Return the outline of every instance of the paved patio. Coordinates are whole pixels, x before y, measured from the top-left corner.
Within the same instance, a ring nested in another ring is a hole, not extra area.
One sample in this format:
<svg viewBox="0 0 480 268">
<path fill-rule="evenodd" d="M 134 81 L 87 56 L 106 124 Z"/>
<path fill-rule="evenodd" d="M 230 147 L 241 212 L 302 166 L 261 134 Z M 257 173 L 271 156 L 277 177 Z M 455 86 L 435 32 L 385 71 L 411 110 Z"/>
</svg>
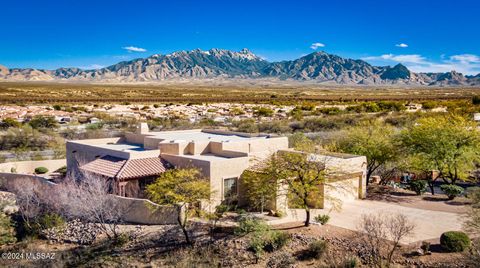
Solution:
<svg viewBox="0 0 480 268">
<path fill-rule="evenodd" d="M 416 227 L 413 235 L 402 241 L 403 243 L 407 244 L 425 240 L 438 241 L 441 234 L 446 231 L 457 230 L 461 230 L 463 219 L 460 213 L 445 212 L 429 210 L 407 207 L 385 202 L 366 200 L 356 200 L 343 204 L 341 211 L 332 211 L 329 213 L 331 217 L 328 224 L 352 230 L 357 230 L 357 226 L 363 214 L 378 213 L 387 213 L 385 214 L 401 213 L 407 216 L 411 221 L 415 223 Z M 305 217 L 304 211 L 296 209 L 291 211 L 290 215 L 283 218 L 269 221 L 270 224 L 278 224 L 296 221 L 303 221 Z M 312 220 L 315 215 L 328 213 L 328 209 L 312 210 Z"/>
</svg>

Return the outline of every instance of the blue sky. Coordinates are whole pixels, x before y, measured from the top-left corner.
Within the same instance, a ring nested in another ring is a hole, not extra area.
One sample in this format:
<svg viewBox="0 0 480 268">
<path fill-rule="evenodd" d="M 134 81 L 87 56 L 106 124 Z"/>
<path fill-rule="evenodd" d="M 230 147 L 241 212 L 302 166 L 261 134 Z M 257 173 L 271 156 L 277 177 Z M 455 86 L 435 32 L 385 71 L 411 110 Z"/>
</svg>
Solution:
<svg viewBox="0 0 480 268">
<path fill-rule="evenodd" d="M 10 67 L 28 67 L 52 69 L 62 67 L 96 68 L 109 65 L 117 62 L 159 53 L 164 54 L 178 50 L 221 48 L 239 50 L 245 47 L 270 61 L 293 59 L 312 52 L 322 50 L 345 57 L 360 58 L 377 65 L 393 65 L 400 62 L 415 71 L 449 71 L 453 69 L 469 74 L 480 73 L 480 1 L 473 0 L 439 1 L 413 0 L 317 1 L 199 1 L 125 1 L 121 0 L 73 1 L 26 1 L 4 1 L 1 5 L 2 30 L 0 34 L 0 64 Z"/>
</svg>

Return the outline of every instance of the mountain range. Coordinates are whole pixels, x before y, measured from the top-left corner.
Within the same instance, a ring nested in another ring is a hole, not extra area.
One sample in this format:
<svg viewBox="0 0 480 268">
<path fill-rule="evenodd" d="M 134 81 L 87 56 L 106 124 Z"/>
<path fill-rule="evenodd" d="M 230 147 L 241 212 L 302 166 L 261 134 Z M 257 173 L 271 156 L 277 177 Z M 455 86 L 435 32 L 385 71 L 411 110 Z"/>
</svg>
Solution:
<svg viewBox="0 0 480 268">
<path fill-rule="evenodd" d="M 435 86 L 480 86 L 480 74 L 473 76 L 466 76 L 455 71 L 444 73 L 415 73 L 400 63 L 395 66 L 374 66 L 362 60 L 349 59 L 324 52 L 315 52 L 294 60 L 275 62 L 269 62 L 254 54 L 247 49 L 243 49 L 239 52 L 215 48 L 207 51 L 197 49 L 189 51 L 178 51 L 166 55 L 156 54 L 148 57 L 125 61 L 103 68 L 92 70 L 85 70 L 78 68 L 61 68 L 54 70 L 49 70 L 26 68 L 15 68 L 9 69 L 0 65 L 0 81 L 57 81 L 118 83 L 127 82 L 148 82 L 185 80 L 220 79 L 265 79 L 281 81 L 307 81 L 317 83 L 353 85 L 412 85 Z"/>
</svg>

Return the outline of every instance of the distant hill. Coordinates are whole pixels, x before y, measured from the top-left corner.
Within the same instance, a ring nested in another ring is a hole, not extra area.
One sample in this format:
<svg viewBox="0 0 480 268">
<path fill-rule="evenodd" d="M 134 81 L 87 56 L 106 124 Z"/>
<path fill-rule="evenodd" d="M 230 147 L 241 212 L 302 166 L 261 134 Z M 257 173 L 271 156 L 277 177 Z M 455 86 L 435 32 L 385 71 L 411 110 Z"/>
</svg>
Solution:
<svg viewBox="0 0 480 268">
<path fill-rule="evenodd" d="M 216 79 L 268 79 L 277 80 L 308 81 L 318 83 L 353 85 L 414 85 L 437 86 L 480 86 L 480 74 L 473 76 L 465 76 L 454 71 L 443 73 L 414 73 L 400 63 L 393 67 L 387 66 L 373 66 L 362 60 L 349 59 L 324 52 L 315 52 L 294 60 L 270 63 L 246 49 L 237 52 L 215 48 L 207 51 L 197 49 L 189 51 L 180 51 L 165 55 L 156 54 L 149 57 L 120 62 L 104 68 L 93 70 L 84 70 L 77 68 L 61 68 L 54 70 L 7 68 L 0 65 L 0 81 L 73 81 L 96 82 L 148 82 L 178 80 Z"/>
</svg>

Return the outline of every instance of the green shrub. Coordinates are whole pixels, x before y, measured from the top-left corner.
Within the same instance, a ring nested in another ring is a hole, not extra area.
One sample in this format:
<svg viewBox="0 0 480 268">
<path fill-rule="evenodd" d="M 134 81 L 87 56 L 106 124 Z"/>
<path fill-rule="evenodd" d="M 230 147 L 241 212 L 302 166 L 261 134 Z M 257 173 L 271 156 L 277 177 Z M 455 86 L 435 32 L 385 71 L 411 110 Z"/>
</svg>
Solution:
<svg viewBox="0 0 480 268">
<path fill-rule="evenodd" d="M 283 218 L 285 216 L 283 212 L 279 211 L 275 211 L 274 216 L 273 214 L 274 217 Z"/>
<path fill-rule="evenodd" d="M 48 213 L 43 215 L 42 215 L 34 219 L 29 226 L 25 226 L 25 229 L 28 235 L 31 235 L 35 237 L 41 234 L 43 230 L 47 230 L 48 229 L 61 227 L 65 225 L 65 221 L 62 217 L 57 214 L 53 213 Z"/>
<path fill-rule="evenodd" d="M 58 127 L 58 126 L 57 122 L 53 116 L 48 116 L 36 115 L 29 121 L 29 125 L 34 129 L 45 128 L 54 128 Z"/>
<path fill-rule="evenodd" d="M 250 241 L 248 245 L 248 249 L 252 251 L 258 259 L 264 252 L 264 248 L 265 242 L 263 239 L 263 237 L 258 236 L 254 236 Z"/>
<path fill-rule="evenodd" d="M 270 231 L 270 226 L 268 225 L 263 221 L 255 218 L 249 217 L 242 217 L 240 220 L 238 227 L 236 227 L 234 231 L 235 235 L 246 235 L 250 233 L 257 232 L 265 232 Z"/>
<path fill-rule="evenodd" d="M 45 167 L 39 167 L 35 168 L 34 172 L 37 174 L 44 174 L 48 172 L 48 169 Z"/>
<path fill-rule="evenodd" d="M 3 208 L 4 207 L 0 206 L 0 246 L 16 242 L 16 236 L 15 229 L 10 217 L 4 213 L 3 212 Z"/>
<path fill-rule="evenodd" d="M 409 183 L 409 189 L 413 191 L 418 195 L 425 193 L 427 184 L 427 181 L 423 180 L 414 180 Z"/>
<path fill-rule="evenodd" d="M 464 189 L 462 187 L 455 185 L 451 185 L 445 184 L 440 186 L 441 190 L 447 195 L 449 200 L 453 200 L 456 197 L 460 195 L 464 192 Z"/>
<path fill-rule="evenodd" d="M 272 252 L 282 248 L 287 244 L 290 239 L 290 237 L 287 233 L 279 231 L 271 231 L 267 233 L 266 237 L 264 237 L 264 246 L 263 248 L 265 251 Z"/>
<path fill-rule="evenodd" d="M 324 225 L 329 221 L 330 217 L 329 215 L 325 214 L 321 215 L 317 215 L 314 219 L 314 220 L 322 225 Z"/>
<path fill-rule="evenodd" d="M 344 259 L 340 265 L 340 267 L 345 268 L 353 268 L 358 267 L 359 263 L 360 263 L 358 259 L 355 257 L 346 257 L 348 258 Z"/>
<path fill-rule="evenodd" d="M 467 234 L 463 232 L 455 231 L 450 231 L 442 234 L 440 238 L 440 243 L 443 248 L 449 252 L 461 252 L 465 250 L 470 246 L 471 242 L 471 241 Z"/>
<path fill-rule="evenodd" d="M 63 166 L 61 167 L 54 172 L 56 172 L 62 174 L 64 176 L 66 175 L 67 171 L 67 166 Z"/>
<path fill-rule="evenodd" d="M 255 109 L 253 113 L 255 116 L 262 117 L 271 117 L 273 115 L 274 111 L 271 109 L 267 107 L 258 107 L 257 109 L 253 108 Z"/>
<path fill-rule="evenodd" d="M 307 250 L 306 249 L 305 255 L 306 257 L 311 258 L 319 259 L 326 253 L 328 245 L 326 241 L 322 240 L 317 240 L 310 243 Z"/>
<path fill-rule="evenodd" d="M 36 221 L 40 228 L 40 229 L 44 230 L 56 227 L 60 227 L 65 225 L 65 221 L 60 215 L 53 213 L 50 213 L 42 215 Z"/>
<path fill-rule="evenodd" d="M 130 237 L 126 234 L 124 233 L 120 233 L 113 241 L 113 245 L 119 247 L 120 247 L 126 244 L 130 241 Z"/>
</svg>

